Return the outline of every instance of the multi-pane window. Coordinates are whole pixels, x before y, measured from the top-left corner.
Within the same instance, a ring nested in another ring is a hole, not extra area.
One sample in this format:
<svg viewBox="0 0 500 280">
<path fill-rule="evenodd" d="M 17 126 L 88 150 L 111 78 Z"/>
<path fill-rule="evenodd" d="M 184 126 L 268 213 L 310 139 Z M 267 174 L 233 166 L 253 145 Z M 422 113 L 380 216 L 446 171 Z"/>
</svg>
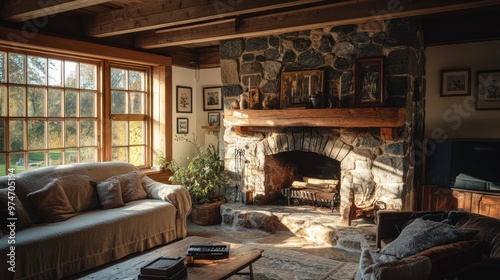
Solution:
<svg viewBox="0 0 500 280">
<path fill-rule="evenodd" d="M 110 69 L 111 107 L 111 160 L 116 161 L 124 161 L 129 162 L 137 166 L 142 166 L 146 165 L 147 129 L 147 115 L 148 83 L 147 79 L 148 75 L 147 69 L 134 68 L 117 66 Z"/>
<path fill-rule="evenodd" d="M 55 58 L 4 51 L 0 51 L 0 175 L 4 175 L 8 167 L 14 168 L 18 172 L 43 166 L 56 165 L 80 162 L 98 161 L 98 115 L 97 111 L 98 93 L 98 64 L 94 61 L 78 61 L 73 59 Z"/>
</svg>

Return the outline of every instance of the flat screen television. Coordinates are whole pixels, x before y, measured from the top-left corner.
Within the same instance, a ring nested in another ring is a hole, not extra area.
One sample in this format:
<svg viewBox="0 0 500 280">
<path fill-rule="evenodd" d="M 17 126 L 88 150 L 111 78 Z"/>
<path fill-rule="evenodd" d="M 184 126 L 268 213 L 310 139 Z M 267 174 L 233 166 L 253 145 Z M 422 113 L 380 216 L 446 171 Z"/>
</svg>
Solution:
<svg viewBox="0 0 500 280">
<path fill-rule="evenodd" d="M 428 139 L 425 166 L 425 184 L 458 188 L 500 192 L 500 140 L 449 139 L 445 140 L 437 139 Z"/>
</svg>

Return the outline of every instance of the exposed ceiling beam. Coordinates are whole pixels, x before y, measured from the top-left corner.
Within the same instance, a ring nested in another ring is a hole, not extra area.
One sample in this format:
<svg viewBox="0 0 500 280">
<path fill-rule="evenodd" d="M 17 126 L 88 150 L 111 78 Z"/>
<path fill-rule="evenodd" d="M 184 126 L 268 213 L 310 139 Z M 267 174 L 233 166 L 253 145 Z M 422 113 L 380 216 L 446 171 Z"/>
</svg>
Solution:
<svg viewBox="0 0 500 280">
<path fill-rule="evenodd" d="M 1 12 L 0 17 L 5 20 L 18 21 L 25 21 L 37 18 L 51 15 L 77 9 L 113 1 L 111 0 L 4 0 L 3 8 Z"/>
<path fill-rule="evenodd" d="M 135 36 L 136 46 L 140 48 L 150 49 L 152 48 L 168 46 L 174 46 L 181 45 L 176 42 L 172 44 L 168 43 L 174 41 L 184 42 L 189 44 L 189 42 L 200 43 L 214 41 L 212 38 L 226 37 L 229 34 L 236 34 L 236 22 L 234 19 L 229 21 L 225 20 L 218 22 L 214 22 L 209 25 L 204 24 L 193 26 L 188 29 L 182 28 L 183 29 L 174 28 L 171 30 L 166 29 L 158 31 L 151 31 L 139 33 Z"/>
<path fill-rule="evenodd" d="M 236 27 L 236 19 L 234 18 L 230 18 L 232 19 L 227 19 L 221 20 L 202 23 L 197 24 L 193 25 L 188 25 L 163 29 L 157 30 L 155 32 L 156 34 L 165 33 L 173 33 L 171 32 L 190 30 L 194 27 L 199 28 L 213 28 L 213 26 L 229 25 L 230 26 Z"/>
<path fill-rule="evenodd" d="M 228 26 L 214 29 L 193 26 L 193 28 L 157 34 L 151 33 L 144 33 L 136 35 L 136 47 L 148 49 L 198 43 L 219 40 L 224 40 L 242 37 L 262 36 L 324 27 L 326 25 L 334 26 L 373 21 L 386 20 L 396 18 L 416 16 L 449 11 L 474 8 L 494 5 L 498 5 L 498 0 L 481 0 L 477 1 L 459 0 L 422 0 L 418 1 L 406 0 L 395 1 L 377 0 L 360 0 L 355 2 L 332 4 L 306 8 L 300 10 L 277 13 L 269 15 L 259 16 L 238 20 L 236 30 Z"/>
<path fill-rule="evenodd" d="M 103 37 L 121 34 L 162 28 L 220 19 L 246 14 L 316 3 L 349 2 L 353 0 L 260 0 L 245 1 L 241 0 L 231 1 L 210 1 L 188 0 L 173 0 L 169 1 L 154 1 L 145 3 L 141 5 L 134 5 L 118 10 L 99 14 L 93 17 L 88 31 L 89 35 L 96 37 Z"/>
</svg>

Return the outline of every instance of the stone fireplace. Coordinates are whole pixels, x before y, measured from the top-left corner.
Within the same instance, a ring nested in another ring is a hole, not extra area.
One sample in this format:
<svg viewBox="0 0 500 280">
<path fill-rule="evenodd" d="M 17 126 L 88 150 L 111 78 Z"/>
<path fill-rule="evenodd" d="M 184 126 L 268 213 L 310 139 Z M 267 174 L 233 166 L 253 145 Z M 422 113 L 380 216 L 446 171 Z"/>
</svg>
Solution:
<svg viewBox="0 0 500 280">
<path fill-rule="evenodd" d="M 408 19 L 395 19 L 381 22 L 334 27 L 255 38 L 237 39 L 221 42 L 221 68 L 224 103 L 225 148 L 224 157 L 226 169 L 230 176 L 227 189 L 233 189 L 237 185 L 253 193 L 253 202 L 257 204 L 272 203 L 281 196 L 281 189 L 300 176 L 323 176 L 340 180 L 341 212 L 347 204 L 350 191 L 355 193 L 356 203 L 382 202 L 390 209 L 413 209 L 419 192 L 415 186 L 420 184 L 421 166 L 414 163 L 412 155 L 418 152 L 423 130 L 423 64 L 425 60 L 418 23 Z M 284 71 L 306 70 L 323 69 L 325 81 L 324 92 L 332 92 L 339 88 L 342 96 L 341 108 L 314 109 L 269 107 L 259 110 L 235 109 L 234 105 L 248 89 L 248 81 L 259 88 L 261 102 L 266 101 L 270 104 L 279 104 L 280 73 Z M 375 108 L 355 108 L 354 70 L 356 58 L 385 56 L 384 78 L 385 96 L 383 107 Z M 242 180 L 235 160 L 237 150 L 244 150 L 244 171 Z M 341 78 L 342 86 L 338 87 Z"/>
<path fill-rule="evenodd" d="M 401 209 L 405 186 L 403 179 L 405 154 L 406 150 L 404 141 L 385 141 L 381 140 L 377 130 L 363 129 L 291 128 L 275 128 L 271 129 L 259 128 L 251 137 L 232 135 L 227 137 L 235 137 L 234 142 L 227 146 L 226 153 L 226 164 L 231 167 L 234 163 L 228 158 L 234 158 L 231 150 L 242 148 L 246 150 L 245 156 L 246 162 L 243 187 L 244 191 L 252 191 L 254 196 L 254 203 L 261 204 L 266 204 L 274 201 L 281 196 L 281 189 L 290 186 L 293 181 L 301 176 L 316 176 L 325 179 L 340 179 L 341 208 L 345 206 L 350 190 L 355 191 L 357 203 L 364 203 L 376 200 L 383 201 L 390 209 Z M 326 164 L 323 173 L 317 170 L 313 173 L 309 170 L 295 173 L 296 161 L 285 162 L 281 160 L 279 166 L 273 156 L 284 155 L 289 152 L 295 152 L 288 158 L 293 157 L 299 161 L 315 155 L 326 157 L 337 163 L 339 170 L 335 170 L 335 164 Z M 235 133 L 227 129 L 229 135 Z"/>
</svg>

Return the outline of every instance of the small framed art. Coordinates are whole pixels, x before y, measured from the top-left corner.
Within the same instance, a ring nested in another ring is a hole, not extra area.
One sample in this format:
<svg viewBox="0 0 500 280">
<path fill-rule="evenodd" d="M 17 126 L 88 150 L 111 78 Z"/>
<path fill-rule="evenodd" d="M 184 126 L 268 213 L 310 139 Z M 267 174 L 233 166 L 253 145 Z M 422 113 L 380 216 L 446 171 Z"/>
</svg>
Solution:
<svg viewBox="0 0 500 280">
<path fill-rule="evenodd" d="M 192 89 L 191 87 L 181 86 L 177 86 L 176 89 L 176 95 L 177 99 L 176 112 L 179 113 L 192 113 Z"/>
<path fill-rule="evenodd" d="M 475 104 L 477 110 L 487 110 L 500 109 L 500 69 L 498 70 L 477 71 L 476 88 L 476 93 Z"/>
<path fill-rule="evenodd" d="M 471 94 L 470 77 L 471 73 L 471 68 L 466 69 L 441 70 L 440 96 L 444 97 L 449 96 L 465 96 Z"/>
<path fill-rule="evenodd" d="M 218 126 L 220 125 L 220 121 L 219 119 L 220 113 L 218 112 L 209 112 L 208 115 L 208 122 L 209 126 Z"/>
<path fill-rule="evenodd" d="M 177 134 L 187 134 L 189 131 L 189 122 L 188 118 L 177 118 Z"/>
<path fill-rule="evenodd" d="M 204 111 L 217 110 L 222 110 L 223 108 L 221 89 L 221 87 L 205 87 L 207 88 L 203 88 L 203 109 Z"/>
<path fill-rule="evenodd" d="M 374 57 L 372 58 L 364 58 L 356 60 L 356 66 L 355 103 L 357 107 L 361 107 L 382 106 L 384 98 L 384 86 L 383 82 L 384 78 L 384 57 Z"/>
<path fill-rule="evenodd" d="M 297 71 L 283 72 L 281 73 L 280 102 L 280 107 L 303 107 L 307 105 L 312 94 L 320 93 L 323 94 L 323 83 L 324 75 L 323 70 L 308 70 L 304 71 Z"/>
</svg>

